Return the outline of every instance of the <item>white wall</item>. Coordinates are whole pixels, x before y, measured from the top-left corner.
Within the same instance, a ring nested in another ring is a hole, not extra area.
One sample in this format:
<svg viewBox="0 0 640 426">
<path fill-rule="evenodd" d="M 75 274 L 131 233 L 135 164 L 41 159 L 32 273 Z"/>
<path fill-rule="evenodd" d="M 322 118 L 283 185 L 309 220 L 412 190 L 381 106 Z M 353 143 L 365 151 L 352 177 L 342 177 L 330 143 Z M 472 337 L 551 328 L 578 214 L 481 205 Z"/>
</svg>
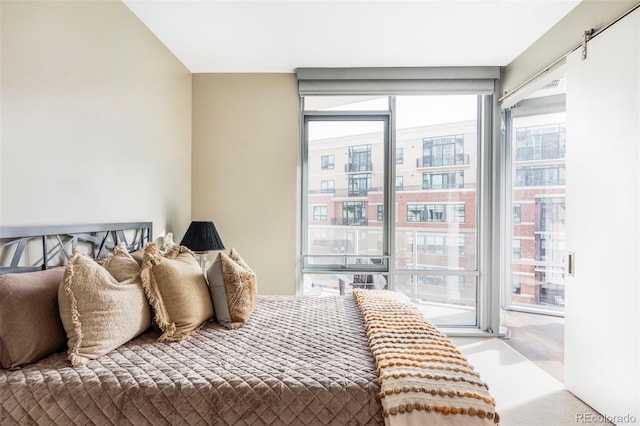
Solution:
<svg viewBox="0 0 640 426">
<path fill-rule="evenodd" d="M 193 79 L 193 162 L 192 211 L 194 220 L 213 220 L 227 249 L 235 247 L 256 273 L 258 278 L 258 290 L 260 294 L 295 294 L 296 282 L 298 219 L 297 197 L 299 184 L 298 169 L 298 101 L 297 82 L 294 74 L 194 74 Z M 178 233 L 177 242 L 183 236 Z"/>
<path fill-rule="evenodd" d="M 184 232 L 190 221 L 191 159 L 191 74 L 120 1 L 6 1 L 1 1 L 1 60 L 0 225 L 61 224 L 153 220 L 156 236 L 166 231 Z"/>
<path fill-rule="evenodd" d="M 565 357 L 565 384 L 569 390 L 604 415 L 621 417 L 613 422 L 623 424 L 625 416 L 634 416 L 637 424 L 640 419 L 640 194 L 640 9 L 589 42 L 587 60 L 582 60 L 580 51 L 570 55 L 567 64 L 567 89 L 566 238 L 567 250 L 575 252 L 575 276 L 566 278 Z"/>
<path fill-rule="evenodd" d="M 503 92 L 510 91 L 530 77 L 547 66 L 573 48 L 580 44 L 585 30 L 600 29 L 639 2 L 635 0 L 582 0 L 573 10 L 508 65 L 503 71 L 502 82 Z"/>
</svg>

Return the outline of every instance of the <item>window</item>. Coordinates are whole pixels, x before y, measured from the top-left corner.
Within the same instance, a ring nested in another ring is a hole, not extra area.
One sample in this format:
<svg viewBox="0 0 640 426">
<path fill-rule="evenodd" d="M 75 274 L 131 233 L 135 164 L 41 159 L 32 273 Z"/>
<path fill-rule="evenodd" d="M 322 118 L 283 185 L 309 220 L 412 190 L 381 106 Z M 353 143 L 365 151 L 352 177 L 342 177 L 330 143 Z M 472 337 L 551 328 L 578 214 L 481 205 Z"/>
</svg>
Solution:
<svg viewBox="0 0 640 426">
<path fill-rule="evenodd" d="M 371 174 L 366 173 L 364 174 L 350 174 L 348 177 L 348 191 L 349 196 L 367 196 L 369 190 L 371 179 Z"/>
<path fill-rule="evenodd" d="M 481 189 L 493 141 L 493 114 L 488 114 L 494 107 L 493 82 L 479 94 L 389 95 L 387 109 L 351 109 L 337 105 L 341 96 L 302 95 L 302 197 L 301 294 L 336 294 L 339 290 L 337 277 L 346 274 L 380 274 L 392 290 L 403 292 L 416 301 L 444 303 L 453 314 L 436 318 L 437 324 L 497 328 L 486 323 L 493 320 L 479 314 L 478 304 L 487 299 L 488 275 L 479 270 L 489 262 L 481 262 L 482 235 L 488 235 L 488 220 L 481 213 L 487 210 L 491 188 Z M 328 207 L 328 223 L 312 222 L 312 201 L 317 200 L 310 188 L 317 189 L 329 177 L 335 180 L 333 194 L 321 198 Z M 320 155 L 335 154 L 336 171 L 329 174 L 312 167 Z M 326 231 L 328 243 L 325 247 L 311 245 L 310 234 L 321 229 Z M 323 287 L 310 286 L 310 276 L 322 276 Z M 427 189 L 423 187 L 425 171 L 429 173 Z M 331 107 L 310 110 L 308 105 Z M 305 101 L 316 96 L 321 97 L 317 102 Z M 438 285 L 427 285 L 430 280 Z"/>
<path fill-rule="evenodd" d="M 521 211 L 522 209 L 520 204 L 513 204 L 512 209 L 512 221 L 514 225 L 520 224 L 521 222 Z"/>
<path fill-rule="evenodd" d="M 458 255 L 460 256 L 464 256 L 465 254 L 465 237 L 463 236 L 461 236 L 457 238 L 458 250 Z"/>
<path fill-rule="evenodd" d="M 555 125 L 537 126 L 520 128 L 516 130 L 515 151 L 515 161 L 525 161 L 555 159 L 565 158 L 565 150 L 566 132 L 564 124 L 553 124 Z"/>
<path fill-rule="evenodd" d="M 321 169 L 324 170 L 330 170 L 334 169 L 335 159 L 334 155 L 325 155 L 321 156 Z"/>
<path fill-rule="evenodd" d="M 344 202 L 342 210 L 342 225 L 366 225 L 366 206 L 365 202 Z"/>
<path fill-rule="evenodd" d="M 564 165 L 550 165 L 548 166 L 540 166 L 518 167 L 516 169 L 516 173 L 515 186 L 544 186 L 565 185 L 565 169 Z"/>
<path fill-rule="evenodd" d="M 543 87 L 529 97 L 518 102 L 514 108 L 504 111 L 506 134 L 506 151 L 511 160 L 506 165 L 511 176 L 511 186 L 507 192 L 512 212 L 511 226 L 505 229 L 512 248 L 509 259 L 505 259 L 505 276 L 512 278 L 506 281 L 503 293 L 505 306 L 516 306 L 520 310 L 539 309 L 559 312 L 563 311 L 564 275 L 566 256 L 564 235 L 565 220 L 566 94 L 566 80 L 562 78 L 553 84 Z M 550 293 L 546 293 L 546 280 L 550 280 L 555 289 Z"/>
<path fill-rule="evenodd" d="M 350 146 L 348 149 L 348 161 L 347 168 L 346 172 L 357 172 L 370 171 L 372 170 L 371 153 L 371 145 L 361 145 L 359 146 Z"/>
<path fill-rule="evenodd" d="M 512 258 L 515 259 L 520 259 L 521 257 L 521 240 L 519 239 L 513 239 L 512 242 Z"/>
<path fill-rule="evenodd" d="M 407 222 L 439 222 L 460 223 L 464 223 L 465 217 L 465 208 L 464 204 L 407 204 Z"/>
<path fill-rule="evenodd" d="M 519 275 L 513 274 L 512 277 L 512 285 L 511 289 L 513 294 L 521 294 L 521 276 Z"/>
<path fill-rule="evenodd" d="M 333 180 L 322 180 L 321 183 L 321 193 L 334 193 L 335 191 L 335 181 Z"/>
<path fill-rule="evenodd" d="M 427 217 L 426 212 L 427 206 L 424 204 L 407 204 L 407 222 L 426 222 Z"/>
<path fill-rule="evenodd" d="M 537 198 L 538 210 L 537 231 L 556 232 L 564 232 L 565 218 L 565 197 L 546 197 L 546 198 Z"/>
<path fill-rule="evenodd" d="M 423 189 L 443 189 L 464 188 L 464 171 L 454 171 L 452 172 L 431 172 L 423 173 Z"/>
<path fill-rule="evenodd" d="M 464 135 L 455 135 L 453 136 L 446 136 L 427 138 L 423 139 L 423 146 L 422 167 L 435 167 L 468 164 L 468 158 L 464 154 Z"/>
<path fill-rule="evenodd" d="M 316 221 L 323 221 L 327 220 L 327 206 L 313 206 L 313 220 Z"/>
<path fill-rule="evenodd" d="M 454 217 L 453 222 L 458 223 L 464 223 L 465 221 L 465 207 L 462 203 L 458 205 L 454 205 L 453 207 L 454 213 Z"/>
</svg>

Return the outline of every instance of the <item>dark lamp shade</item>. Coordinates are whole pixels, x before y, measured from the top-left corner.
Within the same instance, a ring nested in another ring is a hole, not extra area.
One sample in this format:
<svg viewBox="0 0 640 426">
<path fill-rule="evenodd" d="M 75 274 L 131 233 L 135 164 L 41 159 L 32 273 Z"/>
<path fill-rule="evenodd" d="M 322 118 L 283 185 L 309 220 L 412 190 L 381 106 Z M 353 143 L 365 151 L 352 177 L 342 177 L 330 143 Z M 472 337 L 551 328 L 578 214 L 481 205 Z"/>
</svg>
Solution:
<svg viewBox="0 0 640 426">
<path fill-rule="evenodd" d="M 183 238 L 180 245 L 185 246 L 195 252 L 201 252 L 215 250 L 224 250 L 225 248 L 221 239 L 212 221 L 192 221 Z"/>
</svg>

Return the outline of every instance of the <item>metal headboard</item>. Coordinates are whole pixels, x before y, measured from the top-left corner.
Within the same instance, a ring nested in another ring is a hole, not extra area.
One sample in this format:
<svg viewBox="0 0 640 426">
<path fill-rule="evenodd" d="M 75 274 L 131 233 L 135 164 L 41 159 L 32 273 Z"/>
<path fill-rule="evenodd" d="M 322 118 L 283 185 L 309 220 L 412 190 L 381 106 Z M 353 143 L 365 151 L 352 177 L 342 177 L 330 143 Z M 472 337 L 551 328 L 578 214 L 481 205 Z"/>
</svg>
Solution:
<svg viewBox="0 0 640 426">
<path fill-rule="evenodd" d="M 131 222 L 125 223 L 37 226 L 0 227 L 0 274 L 41 270 L 63 265 L 76 247 L 82 246 L 89 255 L 96 259 L 103 258 L 120 243 L 125 243 L 129 251 L 134 251 L 143 247 L 145 243 L 152 241 L 152 222 Z"/>
</svg>

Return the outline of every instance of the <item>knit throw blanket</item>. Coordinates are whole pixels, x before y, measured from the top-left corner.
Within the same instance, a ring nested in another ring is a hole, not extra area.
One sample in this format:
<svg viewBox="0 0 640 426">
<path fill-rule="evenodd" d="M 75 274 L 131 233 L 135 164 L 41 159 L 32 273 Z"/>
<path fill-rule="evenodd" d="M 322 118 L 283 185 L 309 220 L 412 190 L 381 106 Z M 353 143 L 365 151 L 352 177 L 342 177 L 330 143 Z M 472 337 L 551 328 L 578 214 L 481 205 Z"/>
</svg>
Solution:
<svg viewBox="0 0 640 426">
<path fill-rule="evenodd" d="M 355 289 L 353 293 L 364 318 L 370 346 L 375 359 L 381 387 L 380 397 L 386 425 L 395 426 L 424 425 L 488 425 L 499 423 L 499 416 L 495 409 L 495 400 L 491 396 L 486 385 L 454 344 L 443 334 L 437 330 L 409 300 L 405 295 L 397 292 Z"/>
</svg>

